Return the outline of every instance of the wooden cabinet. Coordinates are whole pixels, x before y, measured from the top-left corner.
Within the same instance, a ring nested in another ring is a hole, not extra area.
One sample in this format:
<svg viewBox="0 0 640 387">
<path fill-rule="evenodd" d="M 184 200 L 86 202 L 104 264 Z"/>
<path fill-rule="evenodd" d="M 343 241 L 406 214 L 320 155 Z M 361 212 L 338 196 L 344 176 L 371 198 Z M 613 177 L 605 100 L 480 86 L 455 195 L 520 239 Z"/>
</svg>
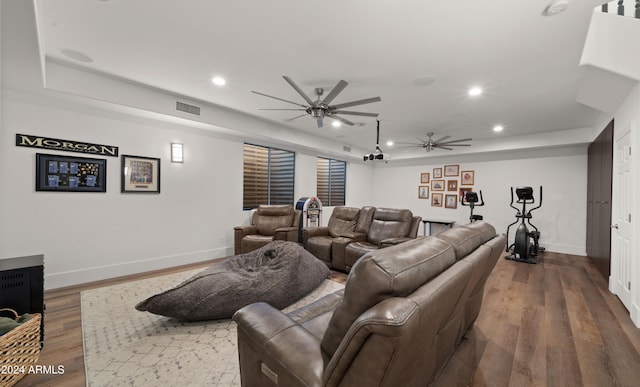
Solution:
<svg viewBox="0 0 640 387">
<path fill-rule="evenodd" d="M 610 274 L 611 256 L 611 233 L 610 229 L 612 210 L 611 202 L 612 196 L 613 139 L 613 121 L 611 121 L 603 131 L 590 145 L 588 149 L 587 209 L 586 252 L 595 265 L 607 280 Z"/>
</svg>

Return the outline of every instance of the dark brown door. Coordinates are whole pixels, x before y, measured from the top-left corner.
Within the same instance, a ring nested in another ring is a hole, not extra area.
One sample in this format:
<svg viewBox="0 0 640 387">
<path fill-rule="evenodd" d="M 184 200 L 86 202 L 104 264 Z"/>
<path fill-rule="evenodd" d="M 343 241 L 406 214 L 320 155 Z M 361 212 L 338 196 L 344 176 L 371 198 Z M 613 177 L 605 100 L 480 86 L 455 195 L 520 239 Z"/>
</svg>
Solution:
<svg viewBox="0 0 640 387">
<path fill-rule="evenodd" d="M 612 211 L 611 205 L 612 193 L 613 142 L 613 120 L 590 145 L 588 151 L 587 221 L 586 250 L 588 255 L 599 270 L 608 280 L 610 274 L 611 256 L 611 232 L 610 228 Z"/>
</svg>

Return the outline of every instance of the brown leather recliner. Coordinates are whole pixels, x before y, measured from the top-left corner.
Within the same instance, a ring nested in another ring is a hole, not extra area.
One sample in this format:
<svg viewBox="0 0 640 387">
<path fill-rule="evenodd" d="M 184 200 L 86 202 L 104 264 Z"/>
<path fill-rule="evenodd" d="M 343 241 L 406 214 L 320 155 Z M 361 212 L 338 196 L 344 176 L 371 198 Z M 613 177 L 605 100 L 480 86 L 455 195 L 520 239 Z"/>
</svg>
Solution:
<svg viewBox="0 0 640 387">
<path fill-rule="evenodd" d="M 246 253 L 252 251 L 265 245 L 274 240 L 282 240 L 296 242 L 298 241 L 298 228 L 300 220 L 300 210 L 294 210 L 293 205 L 260 205 L 252 216 L 251 224 L 247 226 L 238 226 L 234 227 L 234 251 L 235 255 Z"/>
<path fill-rule="evenodd" d="M 339 206 L 334 208 L 327 226 L 303 228 L 303 241 L 305 249 L 321 260 L 330 268 L 345 271 L 345 248 L 351 242 L 365 239 L 375 210 L 375 207 L 363 207 L 360 209 L 352 207 Z"/>
<path fill-rule="evenodd" d="M 486 222 L 475 222 L 468 225 L 445 231 L 437 236 L 421 237 L 401 244 L 370 252 L 360 259 L 352 269 L 344 289 L 288 314 L 282 312 L 265 303 L 252 304 L 237 311 L 233 318 L 237 322 L 240 371 L 243 386 L 429 386 L 478 316 L 483 298 L 485 283 L 498 258 L 502 254 L 507 238 L 503 235 L 497 236 L 493 227 Z"/>
<path fill-rule="evenodd" d="M 420 222 L 422 218 L 419 216 L 414 216 L 410 210 L 406 209 L 376 208 L 369 228 L 365 239 L 351 243 L 346 246 L 344 258 L 346 271 L 349 271 L 358 259 L 366 253 L 374 250 L 391 246 L 416 238 Z"/>
</svg>

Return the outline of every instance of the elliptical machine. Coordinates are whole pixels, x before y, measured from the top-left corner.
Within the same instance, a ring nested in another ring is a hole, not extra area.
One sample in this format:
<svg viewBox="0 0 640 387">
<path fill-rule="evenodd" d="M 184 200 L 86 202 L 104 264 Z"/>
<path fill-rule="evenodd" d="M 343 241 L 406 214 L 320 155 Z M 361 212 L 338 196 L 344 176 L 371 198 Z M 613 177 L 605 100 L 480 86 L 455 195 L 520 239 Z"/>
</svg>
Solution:
<svg viewBox="0 0 640 387">
<path fill-rule="evenodd" d="M 474 215 L 473 213 L 475 207 L 479 207 L 484 206 L 484 202 L 482 196 L 482 192 L 480 189 L 479 194 L 480 194 L 479 199 L 477 193 L 472 191 L 466 192 L 462 195 L 461 205 L 470 207 L 470 215 L 469 219 L 471 223 L 478 220 L 483 220 L 483 215 Z"/>
<path fill-rule="evenodd" d="M 530 222 L 532 216 L 531 212 L 542 207 L 542 186 L 540 186 L 538 206 L 527 211 L 527 205 L 534 205 L 536 202 L 533 193 L 532 187 L 517 187 L 515 191 L 518 198 L 517 203 L 522 205 L 522 211 L 513 205 L 514 201 L 514 190 L 511 186 L 511 201 L 510 206 L 516 210 L 516 221 L 511 224 L 507 227 L 507 240 L 508 242 L 509 231 L 510 227 L 521 221 L 517 229 L 513 244 L 509 245 L 507 241 L 507 246 L 506 251 L 513 254 L 506 257 L 506 259 L 533 264 L 537 262 L 529 257 L 536 257 L 539 252 L 543 252 L 544 248 L 539 246 L 540 231 Z M 534 231 L 529 231 L 526 222 L 532 227 Z"/>
</svg>

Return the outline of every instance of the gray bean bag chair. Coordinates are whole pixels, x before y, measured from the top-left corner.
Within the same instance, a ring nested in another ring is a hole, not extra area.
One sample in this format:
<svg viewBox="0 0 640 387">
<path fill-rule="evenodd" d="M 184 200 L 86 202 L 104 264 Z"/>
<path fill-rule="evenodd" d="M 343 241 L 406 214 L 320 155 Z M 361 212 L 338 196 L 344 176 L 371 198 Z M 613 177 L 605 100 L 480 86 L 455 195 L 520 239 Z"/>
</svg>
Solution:
<svg viewBox="0 0 640 387">
<path fill-rule="evenodd" d="M 238 309 L 255 302 L 267 302 L 279 310 L 295 302 L 316 288 L 330 273 L 326 265 L 296 243 L 283 241 L 275 241 L 251 252 L 230 257 L 202 271 L 174 288 L 153 296 L 137 304 L 135 309 L 188 321 L 193 321 L 230 318 Z"/>
</svg>

